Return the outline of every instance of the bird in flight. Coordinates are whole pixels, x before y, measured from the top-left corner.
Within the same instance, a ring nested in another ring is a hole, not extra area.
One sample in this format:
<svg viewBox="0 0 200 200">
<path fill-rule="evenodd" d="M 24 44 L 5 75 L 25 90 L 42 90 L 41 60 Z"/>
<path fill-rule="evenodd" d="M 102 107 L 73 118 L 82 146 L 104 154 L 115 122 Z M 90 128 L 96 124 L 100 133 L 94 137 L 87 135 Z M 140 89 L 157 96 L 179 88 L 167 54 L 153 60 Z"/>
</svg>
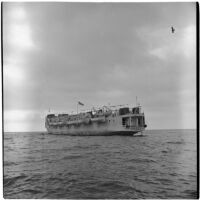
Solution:
<svg viewBox="0 0 200 200">
<path fill-rule="evenodd" d="M 174 27 L 172 25 L 171 30 L 173 34 L 175 31 Z"/>
</svg>

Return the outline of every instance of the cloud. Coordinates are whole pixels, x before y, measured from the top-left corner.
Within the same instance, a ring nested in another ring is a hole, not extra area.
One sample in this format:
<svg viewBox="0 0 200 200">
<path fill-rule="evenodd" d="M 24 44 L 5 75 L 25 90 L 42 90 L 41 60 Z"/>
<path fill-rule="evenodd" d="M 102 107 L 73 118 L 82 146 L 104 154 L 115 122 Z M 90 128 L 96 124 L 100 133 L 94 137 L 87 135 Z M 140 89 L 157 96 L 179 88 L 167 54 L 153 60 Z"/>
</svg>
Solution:
<svg viewBox="0 0 200 200">
<path fill-rule="evenodd" d="M 32 38 L 31 32 L 31 28 L 29 24 L 28 25 L 27 15 L 25 9 L 19 5 L 20 6 L 11 6 L 11 10 L 6 7 L 4 8 L 6 12 L 3 24 L 4 36 L 4 48 L 12 48 L 12 51 L 18 51 L 25 50 L 25 51 L 29 49 L 34 48 L 34 44 Z"/>
<path fill-rule="evenodd" d="M 22 68 L 20 67 L 16 67 L 16 64 L 15 66 L 11 65 L 4 65 L 4 77 L 6 81 L 5 83 L 7 84 L 11 84 L 10 88 L 11 87 L 14 87 L 19 84 L 22 83 L 24 83 L 26 81 L 26 77 L 24 72 Z"/>
<path fill-rule="evenodd" d="M 187 26 L 187 27 L 183 29 L 182 37 L 180 39 L 179 45 L 177 51 L 180 52 L 182 51 L 183 53 L 188 59 L 192 57 L 194 59 L 196 48 L 196 27 L 194 25 L 191 25 Z"/>
<path fill-rule="evenodd" d="M 9 44 L 16 47 L 13 48 L 21 48 L 26 50 L 34 47 L 34 44 L 31 38 L 31 30 L 29 26 L 25 24 L 14 24 L 9 28 L 10 30 L 8 34 L 8 38 L 7 40 L 11 43 Z"/>
<path fill-rule="evenodd" d="M 34 43 L 32 39 L 31 29 L 27 19 L 27 15 L 25 9 L 19 5 L 20 6 L 13 6 L 9 9 L 5 6 L 4 5 L 5 13 L 6 13 L 4 18 L 3 27 L 3 31 L 4 35 L 3 39 L 4 61 L 4 78 L 9 87 L 17 87 L 22 84 L 24 84 L 28 81 L 25 79 L 29 76 L 26 65 L 28 65 L 27 60 L 28 56 L 30 55 L 28 51 L 31 50 L 31 51 L 35 49 L 35 47 Z"/>
<path fill-rule="evenodd" d="M 25 10 L 21 7 L 20 6 L 18 7 L 14 7 L 10 9 L 10 13 L 8 17 L 12 20 L 19 21 L 24 21 L 26 18 L 26 14 Z"/>
<path fill-rule="evenodd" d="M 160 48 L 156 48 L 149 51 L 150 54 L 155 56 L 161 59 L 166 60 L 167 59 L 168 49 L 169 51 L 168 47 L 158 47 Z"/>
<path fill-rule="evenodd" d="M 43 127 L 44 127 L 44 125 L 43 120 L 45 119 L 45 115 L 46 113 L 40 111 L 32 110 L 6 110 L 4 113 L 4 130 L 9 131 L 16 131 L 14 132 L 21 131 L 28 131 L 32 130 L 33 131 L 38 131 L 38 128 Z M 39 123 L 39 127 L 38 125 Z"/>
<path fill-rule="evenodd" d="M 167 34 L 163 31 L 153 32 L 149 35 L 149 39 L 152 43 L 151 47 L 152 46 L 149 50 L 149 54 L 157 57 L 162 60 L 166 60 L 170 58 L 173 59 L 178 56 L 178 57 L 182 56 L 185 59 L 189 59 L 193 58 L 194 60 L 195 52 L 196 30 L 194 25 L 190 25 L 186 27 L 181 29 L 177 28 L 173 34 L 168 31 Z M 152 41 L 156 41 L 155 45 L 154 43 L 153 45 Z M 157 38 L 159 42 L 158 44 L 156 38 Z M 163 40 L 163 34 L 165 38 Z"/>
</svg>

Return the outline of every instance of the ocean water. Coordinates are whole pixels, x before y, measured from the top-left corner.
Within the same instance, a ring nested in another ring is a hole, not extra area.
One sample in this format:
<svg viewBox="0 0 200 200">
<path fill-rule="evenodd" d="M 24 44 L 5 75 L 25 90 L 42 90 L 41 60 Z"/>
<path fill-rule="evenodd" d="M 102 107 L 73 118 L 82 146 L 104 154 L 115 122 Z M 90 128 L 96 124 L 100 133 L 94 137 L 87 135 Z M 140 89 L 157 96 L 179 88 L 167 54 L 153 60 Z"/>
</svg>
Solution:
<svg viewBox="0 0 200 200">
<path fill-rule="evenodd" d="M 44 133 L 4 133 L 4 198 L 35 198 L 56 199 L 63 198 L 73 199 L 82 198 L 103 199 L 108 198 L 117 199 L 140 198 L 197 198 L 197 165 L 196 130 L 148 130 L 144 132 L 144 136 L 77 136 L 51 135 Z"/>
</svg>

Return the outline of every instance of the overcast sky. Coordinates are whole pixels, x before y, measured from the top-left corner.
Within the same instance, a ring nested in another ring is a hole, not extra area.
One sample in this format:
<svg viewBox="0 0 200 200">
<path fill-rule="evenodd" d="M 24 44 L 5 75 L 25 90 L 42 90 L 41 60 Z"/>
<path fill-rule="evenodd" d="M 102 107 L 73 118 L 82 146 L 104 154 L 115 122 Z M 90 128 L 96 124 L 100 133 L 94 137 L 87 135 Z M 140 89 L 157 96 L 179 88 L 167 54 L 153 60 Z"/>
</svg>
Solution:
<svg viewBox="0 0 200 200">
<path fill-rule="evenodd" d="M 34 131 L 45 130 L 44 123 L 44 118 L 49 109 L 53 112 L 76 112 L 77 101 L 81 101 L 86 105 L 80 109 L 86 109 L 95 106 L 127 104 L 134 105 L 137 97 L 145 113 L 148 129 L 195 128 L 196 124 L 196 15 L 196 3 L 60 3 L 56 3 L 3 3 L 3 56 L 4 60 L 3 67 L 4 89 L 4 121 L 5 131 Z M 175 34 L 171 33 L 171 26 L 175 27 Z"/>
</svg>

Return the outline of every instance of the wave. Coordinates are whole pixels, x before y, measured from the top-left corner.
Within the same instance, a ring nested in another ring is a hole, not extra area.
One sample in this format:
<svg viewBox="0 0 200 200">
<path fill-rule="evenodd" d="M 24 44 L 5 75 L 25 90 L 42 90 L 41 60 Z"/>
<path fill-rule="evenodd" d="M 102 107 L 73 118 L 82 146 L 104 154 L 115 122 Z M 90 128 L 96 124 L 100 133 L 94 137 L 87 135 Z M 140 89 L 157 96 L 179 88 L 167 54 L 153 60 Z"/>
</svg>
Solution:
<svg viewBox="0 0 200 200">
<path fill-rule="evenodd" d="M 73 146 L 72 149 L 78 149 L 76 150 L 80 149 L 84 150 L 85 149 L 91 149 L 91 146 L 85 146 L 75 145 L 77 146 Z"/>
<path fill-rule="evenodd" d="M 173 142 L 174 141 L 170 141 L 166 143 L 171 144 L 184 144 L 184 142 L 183 141 L 179 141 Z"/>
<path fill-rule="evenodd" d="M 42 192 L 42 191 L 34 189 L 24 189 L 18 192 L 20 193 L 27 192 L 33 194 L 43 193 Z"/>
<path fill-rule="evenodd" d="M 66 155 L 63 159 L 65 160 L 68 159 L 75 159 L 83 157 L 84 156 L 78 155 L 69 155 L 67 157 Z"/>
<path fill-rule="evenodd" d="M 8 166 L 15 165 L 17 164 L 14 162 L 9 161 L 5 161 L 3 162 L 4 166 Z"/>
<path fill-rule="evenodd" d="M 103 182 L 99 184 L 98 183 L 98 187 L 103 188 L 117 190 L 119 189 L 120 190 L 133 188 L 129 185 L 125 185 L 124 182 L 118 181 L 105 181 L 107 182 Z"/>
<path fill-rule="evenodd" d="M 171 185 L 172 183 L 173 182 L 169 179 L 161 178 L 156 178 L 156 181 L 159 181 L 161 184 L 166 185 Z"/>
<path fill-rule="evenodd" d="M 152 180 L 148 180 L 145 178 L 135 177 L 134 180 L 145 183 L 146 184 L 152 184 L 156 185 L 161 184 Z"/>
<path fill-rule="evenodd" d="M 195 200 L 198 196 L 197 191 L 195 190 L 184 190 L 183 194 L 184 193 L 187 194 L 189 198 L 195 198 Z"/>
<path fill-rule="evenodd" d="M 4 178 L 4 184 L 3 182 L 4 186 L 5 187 L 13 185 L 16 181 L 27 178 L 27 176 L 25 175 L 19 175 L 21 176 L 17 176 L 10 178 Z"/>
<path fill-rule="evenodd" d="M 147 163 L 151 162 L 156 163 L 156 161 L 152 159 L 144 158 L 145 159 L 141 158 L 132 158 L 134 159 L 130 159 L 129 161 L 137 163 Z"/>
<path fill-rule="evenodd" d="M 148 135 L 134 135 L 131 137 L 148 137 Z"/>
<path fill-rule="evenodd" d="M 4 137 L 4 140 L 13 140 L 13 138 L 11 137 Z"/>
</svg>

